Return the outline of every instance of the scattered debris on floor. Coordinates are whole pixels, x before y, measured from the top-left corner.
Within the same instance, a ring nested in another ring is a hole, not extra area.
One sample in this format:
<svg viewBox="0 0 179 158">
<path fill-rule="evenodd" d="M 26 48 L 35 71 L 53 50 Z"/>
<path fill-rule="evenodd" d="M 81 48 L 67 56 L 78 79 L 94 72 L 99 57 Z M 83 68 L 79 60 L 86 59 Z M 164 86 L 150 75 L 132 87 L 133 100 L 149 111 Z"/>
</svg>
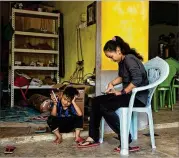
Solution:
<svg viewBox="0 0 179 158">
<path fill-rule="evenodd" d="M 41 113 L 36 110 L 36 109 L 29 107 L 24 107 L 16 106 L 12 108 L 8 107 L 10 108 L 7 108 L 1 109 L 0 120 L 0 122 L 21 122 L 19 123 L 26 122 L 38 123 L 42 123 L 44 122 L 45 124 L 48 117 L 50 114 L 50 112 Z"/>
</svg>

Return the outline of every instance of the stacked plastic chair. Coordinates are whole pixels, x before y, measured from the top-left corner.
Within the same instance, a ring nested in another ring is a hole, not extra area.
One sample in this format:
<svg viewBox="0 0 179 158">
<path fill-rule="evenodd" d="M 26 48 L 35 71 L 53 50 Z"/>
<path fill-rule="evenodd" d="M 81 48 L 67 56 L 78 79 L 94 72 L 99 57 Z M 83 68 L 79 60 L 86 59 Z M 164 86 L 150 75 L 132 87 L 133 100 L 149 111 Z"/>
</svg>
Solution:
<svg viewBox="0 0 179 158">
<path fill-rule="evenodd" d="M 174 66 L 169 64 L 169 74 L 167 78 L 158 86 L 157 90 L 159 95 L 160 101 L 160 108 L 164 108 L 165 104 L 167 104 L 168 108 L 172 110 L 173 110 L 173 101 L 172 97 L 173 99 L 172 88 L 172 81 L 177 71 L 175 67 Z M 167 93 L 167 97 L 166 99 L 166 95 Z"/>
<path fill-rule="evenodd" d="M 179 76 L 177 76 L 173 78 L 171 86 L 171 91 L 172 95 L 171 93 L 172 99 L 172 103 L 175 104 L 176 104 L 176 89 L 179 88 Z M 172 58 L 168 58 L 167 60 L 166 58 L 166 62 L 170 65 L 171 65 L 176 68 L 178 75 L 179 73 L 179 61 L 176 60 Z"/>
<path fill-rule="evenodd" d="M 171 88 L 172 92 L 172 96 L 173 104 L 176 104 L 176 89 L 178 88 L 179 90 L 179 78 L 175 78 L 175 76 L 172 82 Z"/>
</svg>

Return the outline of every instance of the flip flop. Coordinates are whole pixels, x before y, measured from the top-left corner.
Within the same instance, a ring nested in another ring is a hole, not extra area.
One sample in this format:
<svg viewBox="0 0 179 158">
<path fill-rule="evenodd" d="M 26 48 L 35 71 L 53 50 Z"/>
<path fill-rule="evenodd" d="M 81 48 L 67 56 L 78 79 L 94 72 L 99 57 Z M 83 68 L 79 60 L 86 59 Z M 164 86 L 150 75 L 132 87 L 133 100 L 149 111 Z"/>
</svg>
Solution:
<svg viewBox="0 0 179 158">
<path fill-rule="evenodd" d="M 5 149 L 4 154 L 12 154 L 13 152 L 16 148 L 17 147 L 11 146 L 6 146 Z"/>
<path fill-rule="evenodd" d="M 45 133 L 46 132 L 46 128 L 42 128 L 40 127 L 34 132 L 37 133 Z"/>
<path fill-rule="evenodd" d="M 80 137 L 76 140 L 74 141 L 78 144 L 84 142 L 84 139 Z"/>
<path fill-rule="evenodd" d="M 78 144 L 78 146 L 76 147 L 81 148 L 85 148 L 98 146 L 101 144 L 99 142 L 89 141 L 83 141 L 82 144 L 88 142 L 90 143 L 85 145 Z"/>
<path fill-rule="evenodd" d="M 129 147 L 129 151 L 131 152 L 135 152 L 140 150 L 139 146 L 132 146 L 134 147 Z M 114 152 L 120 152 L 121 148 L 119 147 L 121 146 L 117 147 L 114 149 Z"/>
</svg>

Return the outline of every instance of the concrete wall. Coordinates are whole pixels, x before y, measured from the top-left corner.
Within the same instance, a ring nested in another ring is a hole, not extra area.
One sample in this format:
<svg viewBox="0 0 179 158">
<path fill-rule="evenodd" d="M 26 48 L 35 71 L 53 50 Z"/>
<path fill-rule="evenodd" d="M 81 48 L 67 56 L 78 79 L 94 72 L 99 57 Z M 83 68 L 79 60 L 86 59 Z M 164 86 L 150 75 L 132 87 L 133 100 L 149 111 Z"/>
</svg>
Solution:
<svg viewBox="0 0 179 158">
<path fill-rule="evenodd" d="M 77 32 L 76 28 L 80 23 L 80 16 L 82 13 L 86 13 L 87 7 L 87 6 L 93 2 L 93 1 L 66 1 L 61 1 L 57 2 L 53 2 L 54 7 L 59 10 L 64 14 L 64 38 L 65 46 L 65 77 L 60 81 L 68 80 L 74 71 L 75 71 L 77 59 Z M 96 24 L 95 24 L 83 29 L 81 29 L 81 33 L 82 47 L 84 59 L 84 74 L 88 73 L 92 73 L 95 66 L 95 53 L 96 33 Z"/>
<path fill-rule="evenodd" d="M 170 32 L 174 33 L 176 36 L 178 31 L 179 32 L 178 26 L 174 26 L 162 24 L 155 24 L 157 25 L 150 26 L 149 29 L 149 58 L 152 58 L 158 55 L 158 40 L 160 35 L 163 34 L 165 35 L 169 35 Z M 179 57 L 179 52 L 177 49 L 177 51 Z"/>
</svg>

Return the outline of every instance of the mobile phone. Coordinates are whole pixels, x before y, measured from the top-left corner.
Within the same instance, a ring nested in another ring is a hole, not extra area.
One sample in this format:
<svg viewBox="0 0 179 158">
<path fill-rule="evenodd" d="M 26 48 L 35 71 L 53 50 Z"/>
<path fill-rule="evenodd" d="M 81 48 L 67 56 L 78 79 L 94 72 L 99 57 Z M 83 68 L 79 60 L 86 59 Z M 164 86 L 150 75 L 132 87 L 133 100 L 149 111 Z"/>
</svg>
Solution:
<svg viewBox="0 0 179 158">
<path fill-rule="evenodd" d="M 53 90 L 52 91 L 52 92 L 54 96 L 54 97 L 58 103 L 58 101 L 57 98 Z"/>
<path fill-rule="evenodd" d="M 110 93 L 100 92 L 104 95 L 115 95 L 115 93 Z"/>
<path fill-rule="evenodd" d="M 100 92 L 104 95 L 108 94 L 105 92 L 104 92 Z"/>
</svg>

